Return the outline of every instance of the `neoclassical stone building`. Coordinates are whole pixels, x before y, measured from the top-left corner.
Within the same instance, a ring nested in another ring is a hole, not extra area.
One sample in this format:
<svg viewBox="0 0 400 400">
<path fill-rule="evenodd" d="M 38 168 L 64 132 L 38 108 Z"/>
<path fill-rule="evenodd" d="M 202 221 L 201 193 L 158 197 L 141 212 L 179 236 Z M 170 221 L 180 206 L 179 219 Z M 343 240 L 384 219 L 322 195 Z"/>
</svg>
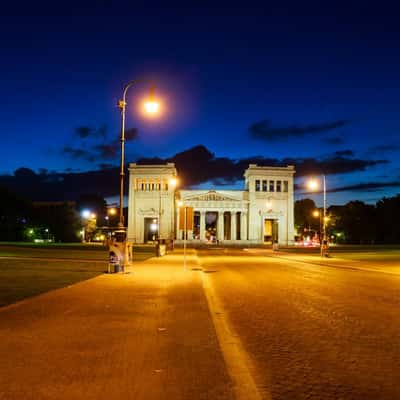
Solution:
<svg viewBox="0 0 400 400">
<path fill-rule="evenodd" d="M 281 244 L 291 244 L 294 240 L 294 219 L 293 178 L 295 171 L 293 166 L 281 167 L 263 167 L 252 164 L 244 171 L 245 190 L 179 190 L 175 184 L 180 179 L 173 163 L 162 165 L 139 165 L 132 163 L 129 167 L 128 234 L 128 240 L 138 243 L 144 243 L 155 240 L 160 232 L 160 238 L 181 240 L 184 234 L 179 228 L 179 207 L 193 207 L 193 230 L 188 232 L 188 241 L 206 242 L 256 244 L 271 243 L 276 240 Z"/>
</svg>

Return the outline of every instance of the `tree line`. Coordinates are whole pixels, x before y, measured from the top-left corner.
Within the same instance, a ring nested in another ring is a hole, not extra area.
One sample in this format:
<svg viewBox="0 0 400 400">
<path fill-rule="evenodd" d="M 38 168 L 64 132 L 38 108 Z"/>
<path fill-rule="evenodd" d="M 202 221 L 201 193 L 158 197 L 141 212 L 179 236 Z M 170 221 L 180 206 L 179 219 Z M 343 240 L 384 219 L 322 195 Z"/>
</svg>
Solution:
<svg viewBox="0 0 400 400">
<path fill-rule="evenodd" d="M 330 239 L 338 243 L 359 244 L 395 244 L 400 243 L 400 193 L 393 197 L 385 197 L 373 204 L 368 204 L 361 201 L 351 201 L 344 205 L 328 207 L 327 212 L 328 217 L 326 222 L 327 232 Z M 320 237 L 321 232 L 322 218 L 322 210 L 317 208 L 313 200 L 309 199 L 303 199 L 295 202 L 295 224 L 300 237 L 308 234 L 313 233 Z M 318 215 L 314 211 L 319 211 Z"/>
<path fill-rule="evenodd" d="M 102 197 L 95 195 L 82 195 L 77 202 L 33 202 L 19 195 L 12 192 L 5 187 L 0 186 L 0 241 L 33 241 L 35 238 L 41 240 L 50 240 L 56 242 L 77 242 L 83 239 L 81 234 L 84 223 L 80 214 L 83 209 L 87 208 L 96 214 L 96 221 L 98 225 L 104 225 L 107 212 L 106 203 Z"/>
<path fill-rule="evenodd" d="M 57 242 L 72 242 L 81 240 L 80 233 L 83 227 L 83 223 L 80 213 L 83 209 L 88 208 L 97 215 L 97 226 L 107 225 L 114 226 L 117 221 L 105 221 L 107 211 L 104 199 L 96 195 L 82 195 L 77 202 L 48 202 L 36 203 L 28 200 L 12 192 L 5 187 L 0 186 L 0 241 L 32 241 L 32 235 L 38 235 L 43 238 L 50 238 Z M 331 240 L 339 243 L 360 244 L 393 244 L 400 243 L 400 194 L 393 197 L 380 199 L 376 204 L 367 204 L 361 201 L 351 201 L 344 205 L 338 206 L 330 206 L 327 210 L 328 219 L 327 224 L 327 233 Z M 299 237 L 321 235 L 321 220 L 322 212 L 311 199 L 303 199 L 295 202 L 295 224 Z M 319 215 L 315 216 L 315 211 L 319 211 Z"/>
</svg>

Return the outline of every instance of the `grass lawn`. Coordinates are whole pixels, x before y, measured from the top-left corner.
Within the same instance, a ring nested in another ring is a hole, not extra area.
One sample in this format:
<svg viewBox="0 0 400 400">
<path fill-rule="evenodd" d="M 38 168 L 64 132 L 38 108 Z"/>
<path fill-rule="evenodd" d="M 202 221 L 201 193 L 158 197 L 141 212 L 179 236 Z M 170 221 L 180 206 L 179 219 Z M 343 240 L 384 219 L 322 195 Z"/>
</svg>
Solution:
<svg viewBox="0 0 400 400">
<path fill-rule="evenodd" d="M 57 244 L 49 243 L 51 244 L 15 243 L 4 243 L 0 243 L 0 256 L 27 257 L 69 259 L 83 259 L 107 261 L 108 256 L 106 247 L 96 244 Z"/>
<path fill-rule="evenodd" d="M 0 307 L 28 297 L 73 284 L 96 276 L 107 271 L 108 253 L 106 248 L 98 245 L 58 245 L 51 244 L 45 245 L 0 243 Z M 149 247 L 139 247 L 134 249 L 134 262 L 139 262 L 154 256 L 154 249 Z"/>
</svg>

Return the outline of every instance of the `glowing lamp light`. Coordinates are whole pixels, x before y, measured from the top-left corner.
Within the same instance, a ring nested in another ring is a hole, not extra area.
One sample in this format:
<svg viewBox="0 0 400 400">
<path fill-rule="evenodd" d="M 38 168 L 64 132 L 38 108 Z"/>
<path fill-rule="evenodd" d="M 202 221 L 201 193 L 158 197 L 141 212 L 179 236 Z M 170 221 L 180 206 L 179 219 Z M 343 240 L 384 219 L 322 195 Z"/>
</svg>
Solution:
<svg viewBox="0 0 400 400">
<path fill-rule="evenodd" d="M 150 90 L 150 94 L 147 100 L 145 101 L 144 106 L 145 112 L 150 115 L 153 115 L 158 113 L 160 109 L 160 104 L 156 99 L 154 95 L 154 88 L 153 86 Z"/>
<path fill-rule="evenodd" d="M 94 219 L 96 218 L 96 214 L 95 213 L 91 213 L 90 217 Z"/>
<path fill-rule="evenodd" d="M 112 215 L 116 215 L 117 211 L 115 208 L 110 208 L 108 211 L 109 214 Z"/>
<path fill-rule="evenodd" d="M 319 184 L 317 180 L 313 179 L 307 182 L 309 183 L 307 185 L 310 190 L 317 190 L 319 188 Z"/>
<path fill-rule="evenodd" d="M 180 207 L 184 206 L 183 205 L 183 201 L 182 200 L 178 200 L 177 202 L 177 206 Z"/>
<path fill-rule="evenodd" d="M 157 230 L 157 225 L 156 223 L 152 223 L 151 225 L 150 223 L 150 229 L 153 233 L 154 232 Z"/>
<path fill-rule="evenodd" d="M 319 211 L 315 210 L 313 213 L 314 218 L 315 217 L 319 217 L 320 214 Z"/>
<path fill-rule="evenodd" d="M 176 178 L 171 178 L 169 181 L 170 186 L 172 187 L 176 187 L 178 182 Z"/>
<path fill-rule="evenodd" d="M 86 210 L 82 210 L 81 215 L 84 218 L 89 218 L 91 214 L 90 210 L 84 209 Z"/>
<path fill-rule="evenodd" d="M 144 103 L 144 107 L 147 114 L 155 114 L 159 111 L 160 105 L 157 101 L 147 101 Z"/>
</svg>

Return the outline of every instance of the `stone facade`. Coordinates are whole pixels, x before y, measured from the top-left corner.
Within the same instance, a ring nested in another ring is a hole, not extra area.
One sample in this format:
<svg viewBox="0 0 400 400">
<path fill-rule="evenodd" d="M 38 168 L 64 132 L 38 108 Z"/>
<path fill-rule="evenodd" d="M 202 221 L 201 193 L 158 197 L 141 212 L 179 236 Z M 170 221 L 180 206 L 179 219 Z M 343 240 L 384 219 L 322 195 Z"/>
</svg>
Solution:
<svg viewBox="0 0 400 400">
<path fill-rule="evenodd" d="M 293 178 L 295 171 L 293 166 L 281 167 L 262 167 L 251 163 L 244 173 L 245 190 L 178 190 L 173 183 L 178 176 L 174 164 L 169 163 L 165 165 L 143 165 L 129 164 L 128 232 L 128 239 L 136 243 L 143 243 L 155 240 L 159 238 L 181 240 L 184 234 L 179 228 L 179 207 L 193 207 L 194 213 L 193 230 L 188 232 L 188 240 L 196 242 L 241 243 L 259 244 L 277 242 L 281 244 L 291 244 L 294 240 L 294 219 Z"/>
</svg>

